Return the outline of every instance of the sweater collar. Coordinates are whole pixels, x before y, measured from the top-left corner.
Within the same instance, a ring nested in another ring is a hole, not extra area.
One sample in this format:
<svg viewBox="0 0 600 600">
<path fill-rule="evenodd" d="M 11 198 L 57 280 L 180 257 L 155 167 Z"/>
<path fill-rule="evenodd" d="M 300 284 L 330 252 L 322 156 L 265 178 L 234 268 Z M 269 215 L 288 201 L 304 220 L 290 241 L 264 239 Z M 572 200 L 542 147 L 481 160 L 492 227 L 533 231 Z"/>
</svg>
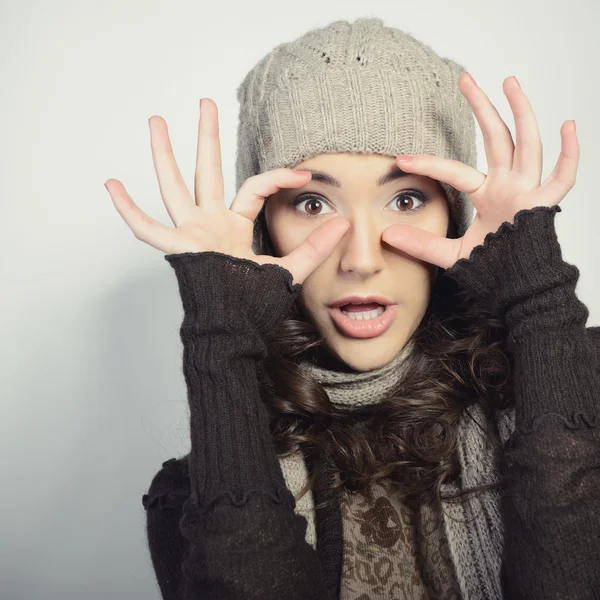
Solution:
<svg viewBox="0 0 600 600">
<path fill-rule="evenodd" d="M 356 371 L 335 357 L 326 350 L 321 348 L 308 355 L 299 365 L 300 369 L 321 383 L 327 393 L 330 400 L 334 405 L 358 408 L 379 403 L 388 398 L 405 373 L 404 366 L 407 358 L 414 347 L 414 336 L 405 345 L 395 357 L 387 364 L 370 371 Z"/>
</svg>

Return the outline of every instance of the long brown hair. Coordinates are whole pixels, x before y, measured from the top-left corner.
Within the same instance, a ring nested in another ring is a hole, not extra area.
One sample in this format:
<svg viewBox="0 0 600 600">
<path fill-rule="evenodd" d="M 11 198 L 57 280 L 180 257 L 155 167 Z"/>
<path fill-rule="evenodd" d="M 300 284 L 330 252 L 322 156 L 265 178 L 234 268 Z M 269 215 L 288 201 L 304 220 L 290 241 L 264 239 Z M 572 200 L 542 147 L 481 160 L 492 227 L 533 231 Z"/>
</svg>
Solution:
<svg viewBox="0 0 600 600">
<path fill-rule="evenodd" d="M 298 364 L 306 355 L 322 345 L 322 338 L 314 326 L 303 317 L 298 302 L 269 341 L 269 356 L 261 374 L 261 387 L 270 418 L 270 427 L 278 457 L 285 457 L 301 447 L 314 465 L 307 484 L 296 500 L 313 487 L 319 469 L 326 463 L 335 480 L 330 502 L 344 491 L 361 492 L 371 498 L 370 484 L 381 479 L 392 485 L 407 504 L 414 507 L 426 502 L 454 500 L 499 485 L 502 481 L 468 489 L 451 496 L 442 496 L 441 485 L 458 477 L 460 469 L 457 453 L 457 423 L 467 406 L 479 403 L 486 417 L 493 423 L 497 411 L 508 407 L 514 400 L 509 391 L 512 387 L 512 361 L 506 350 L 507 331 L 502 321 L 450 278 L 444 277 L 442 269 L 435 281 L 427 310 L 414 335 L 414 351 L 406 358 L 406 375 L 389 399 L 375 405 L 353 410 L 334 407 L 320 383 L 299 369 Z M 265 219 L 264 206 L 254 223 L 253 251 L 258 254 L 275 255 Z M 496 429 L 488 432 L 494 444 L 501 444 Z M 456 237 L 454 223 L 450 218 L 449 237 Z"/>
</svg>

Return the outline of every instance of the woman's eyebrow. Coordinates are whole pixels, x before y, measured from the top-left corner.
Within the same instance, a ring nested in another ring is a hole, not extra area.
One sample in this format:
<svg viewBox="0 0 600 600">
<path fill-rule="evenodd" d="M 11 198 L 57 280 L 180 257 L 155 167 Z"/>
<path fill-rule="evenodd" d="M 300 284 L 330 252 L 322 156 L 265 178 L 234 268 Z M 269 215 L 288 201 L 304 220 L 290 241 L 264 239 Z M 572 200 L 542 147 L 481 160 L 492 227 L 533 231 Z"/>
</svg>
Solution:
<svg viewBox="0 0 600 600">
<path fill-rule="evenodd" d="M 410 174 L 395 166 L 393 166 L 390 170 L 376 181 L 378 187 L 380 187 L 392 181 L 405 177 Z M 311 169 L 305 169 L 302 171 L 309 171 L 312 175 L 312 180 L 321 182 L 339 188 L 343 185 L 334 177 L 323 172 Z"/>
</svg>

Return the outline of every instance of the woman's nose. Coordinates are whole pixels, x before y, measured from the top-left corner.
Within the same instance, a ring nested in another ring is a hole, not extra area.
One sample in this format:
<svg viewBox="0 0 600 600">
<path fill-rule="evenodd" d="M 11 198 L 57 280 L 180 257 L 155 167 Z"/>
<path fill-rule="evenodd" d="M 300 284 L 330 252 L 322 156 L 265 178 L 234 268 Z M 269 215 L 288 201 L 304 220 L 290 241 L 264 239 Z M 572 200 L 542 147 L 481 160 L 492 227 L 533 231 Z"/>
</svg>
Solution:
<svg viewBox="0 0 600 600">
<path fill-rule="evenodd" d="M 340 241 L 340 267 L 343 272 L 352 272 L 366 276 L 382 270 L 384 266 L 384 259 L 381 235 L 383 230 L 373 221 L 367 223 L 363 221 L 357 223 L 351 220 L 351 226 Z"/>
</svg>

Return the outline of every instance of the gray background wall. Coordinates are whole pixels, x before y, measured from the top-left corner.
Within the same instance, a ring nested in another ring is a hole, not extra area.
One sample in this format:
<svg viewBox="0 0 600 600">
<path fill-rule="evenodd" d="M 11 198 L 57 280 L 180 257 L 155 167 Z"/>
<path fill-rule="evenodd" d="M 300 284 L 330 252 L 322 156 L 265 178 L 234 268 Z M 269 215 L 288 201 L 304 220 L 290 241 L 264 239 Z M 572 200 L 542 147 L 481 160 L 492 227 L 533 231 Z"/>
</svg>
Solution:
<svg viewBox="0 0 600 600">
<path fill-rule="evenodd" d="M 379 16 L 392 26 L 402 28 L 465 65 L 492 100 L 514 133 L 512 116 L 501 86 L 505 76 L 517 75 L 536 112 L 544 145 L 545 177 L 552 171 L 560 150 L 559 126 L 567 119 L 577 119 L 581 156 L 577 185 L 563 201 L 556 222 L 564 257 L 581 269 L 577 293 L 590 309 L 589 325 L 600 324 L 599 244 L 596 229 L 600 213 L 597 177 L 600 160 L 600 138 L 597 25 L 600 21 L 600 4 L 594 0 L 579 0 L 551 5 L 541 0 L 392 2 L 388 1 L 304 2 L 168 2 L 124 0 L 96 2 L 14 1 L 0 3 L 0 204 L 0 318 L 0 454 L 2 490 L 0 517 L 0 596 L 3 600 L 139 598 L 160 598 L 145 541 L 145 514 L 140 500 L 161 462 L 189 450 L 188 413 L 178 330 L 182 314 L 174 274 L 159 251 L 137 240 L 115 209 L 103 184 L 108 178 L 119 178 L 144 212 L 172 226 L 161 199 L 150 153 L 148 118 L 155 113 L 167 119 L 178 164 L 192 190 L 200 97 L 212 97 L 219 107 L 227 203 L 233 201 L 237 103 L 234 90 L 248 70 L 275 45 L 339 18 Z M 479 131 L 480 169 L 485 170 L 485 156 Z"/>
</svg>

